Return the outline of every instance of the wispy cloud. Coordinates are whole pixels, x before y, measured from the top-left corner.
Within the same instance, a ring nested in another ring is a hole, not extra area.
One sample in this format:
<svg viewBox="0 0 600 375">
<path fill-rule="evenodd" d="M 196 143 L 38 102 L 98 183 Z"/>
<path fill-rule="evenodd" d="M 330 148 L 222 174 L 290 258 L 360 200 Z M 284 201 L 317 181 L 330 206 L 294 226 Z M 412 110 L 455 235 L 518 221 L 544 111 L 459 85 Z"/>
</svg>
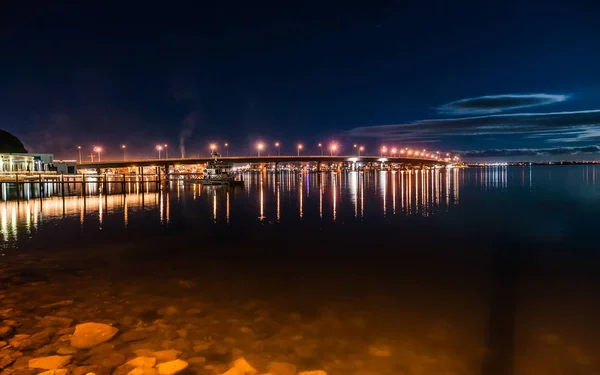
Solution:
<svg viewBox="0 0 600 375">
<path fill-rule="evenodd" d="M 596 145 L 591 146 L 577 147 L 543 148 L 498 149 L 462 151 L 454 151 L 466 158 L 477 158 L 500 157 L 547 156 L 572 155 L 591 154 L 600 153 L 600 146 Z"/>
<path fill-rule="evenodd" d="M 545 141 L 564 142 L 575 141 L 580 142 L 597 140 L 600 135 L 600 110 L 585 110 L 581 111 L 542 113 L 527 113 L 505 114 L 452 118 L 422 120 L 409 123 L 361 127 L 350 130 L 349 135 L 353 137 L 367 137 L 397 141 L 414 141 L 418 140 L 435 141 L 445 136 L 468 137 L 484 135 L 518 135 L 524 137 L 535 137 Z"/>
<path fill-rule="evenodd" d="M 563 102 L 569 98 L 569 95 L 560 95 L 537 93 L 532 94 L 512 94 L 483 96 L 458 100 L 441 106 L 437 108 L 438 112 L 445 114 L 460 115 L 491 114 L 514 110 Z"/>
</svg>

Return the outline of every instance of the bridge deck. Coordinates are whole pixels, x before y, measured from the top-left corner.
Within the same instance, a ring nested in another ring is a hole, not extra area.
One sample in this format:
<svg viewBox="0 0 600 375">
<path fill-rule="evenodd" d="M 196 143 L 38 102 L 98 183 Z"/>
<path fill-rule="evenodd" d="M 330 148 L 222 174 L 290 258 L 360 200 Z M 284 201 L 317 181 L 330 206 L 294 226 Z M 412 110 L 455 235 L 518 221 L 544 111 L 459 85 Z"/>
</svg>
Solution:
<svg viewBox="0 0 600 375">
<path fill-rule="evenodd" d="M 407 163 L 429 165 L 445 165 L 450 164 L 445 161 L 426 158 L 396 157 L 362 156 L 340 156 L 310 155 L 304 156 L 241 156 L 219 157 L 216 160 L 242 164 L 251 163 L 259 164 L 264 163 L 307 162 L 347 162 L 351 161 L 362 162 L 379 162 L 384 161 L 388 163 Z M 213 157 L 199 157 L 197 158 L 180 158 L 158 159 L 129 160 L 125 161 L 106 161 L 82 163 L 78 164 L 78 168 L 120 168 L 125 167 L 148 166 L 183 165 L 200 164 L 215 160 Z"/>
</svg>

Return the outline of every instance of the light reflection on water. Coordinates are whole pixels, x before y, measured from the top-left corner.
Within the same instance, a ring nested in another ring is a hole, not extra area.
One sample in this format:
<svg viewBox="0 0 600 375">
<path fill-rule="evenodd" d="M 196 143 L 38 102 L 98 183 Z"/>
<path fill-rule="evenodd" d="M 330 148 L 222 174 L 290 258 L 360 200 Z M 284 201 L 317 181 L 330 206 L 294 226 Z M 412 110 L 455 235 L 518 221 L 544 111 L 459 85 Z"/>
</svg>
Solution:
<svg viewBox="0 0 600 375">
<path fill-rule="evenodd" d="M 547 194 L 561 194 L 561 197 L 574 196 L 584 199 L 598 196 L 596 185 L 597 166 L 556 167 L 502 167 L 468 168 L 470 169 L 349 172 L 330 172 L 318 174 L 284 173 L 249 173 L 245 175 L 245 187 L 233 189 L 218 187 L 204 187 L 174 182 L 156 192 L 140 192 L 140 184 L 129 184 L 126 194 L 55 197 L 41 199 L 11 200 L 0 203 L 0 234 L 5 248 L 15 246 L 20 238 L 33 238 L 46 225 L 60 229 L 62 222 L 71 222 L 75 217 L 82 233 L 105 230 L 109 227 L 115 234 L 134 225 L 147 227 L 148 233 L 157 227 L 175 226 L 184 221 L 209 219 L 216 224 L 241 222 L 286 223 L 293 225 L 296 220 L 329 223 L 346 222 L 350 220 L 369 222 L 375 220 L 391 220 L 395 217 L 433 217 L 442 215 L 460 204 L 463 199 L 472 200 L 487 192 L 505 192 L 516 198 L 522 198 L 524 194 L 534 194 L 533 198 L 540 199 Z M 148 183 L 146 189 L 152 189 L 152 183 Z"/>
</svg>

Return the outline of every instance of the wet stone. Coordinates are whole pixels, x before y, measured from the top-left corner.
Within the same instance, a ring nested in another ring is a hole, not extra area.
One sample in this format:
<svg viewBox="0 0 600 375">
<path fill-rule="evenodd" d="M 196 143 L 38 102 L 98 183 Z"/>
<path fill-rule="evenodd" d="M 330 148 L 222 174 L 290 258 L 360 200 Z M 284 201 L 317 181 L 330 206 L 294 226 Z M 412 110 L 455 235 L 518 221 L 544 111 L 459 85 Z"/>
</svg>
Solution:
<svg viewBox="0 0 600 375">
<path fill-rule="evenodd" d="M 126 365 L 137 368 L 153 367 L 156 363 L 156 358 L 150 357 L 138 357 L 126 362 Z"/>
<path fill-rule="evenodd" d="M 51 333 L 47 331 L 42 331 L 30 336 L 26 335 L 18 335 L 14 336 L 12 340 L 10 341 L 10 345 L 19 350 L 32 350 L 37 349 L 47 344 L 51 341 Z M 26 336 L 28 337 L 22 337 Z"/>
<path fill-rule="evenodd" d="M 29 366 L 29 360 L 33 358 L 32 357 L 26 356 L 18 358 L 16 361 L 13 362 L 12 367 L 12 368 L 16 369 L 23 368 L 28 368 Z"/>
<path fill-rule="evenodd" d="M 34 358 L 29 361 L 29 368 L 37 368 L 50 370 L 54 369 L 58 369 L 63 367 L 71 361 L 72 356 L 61 356 L 55 355 L 57 356 L 53 356 Z"/>
<path fill-rule="evenodd" d="M 0 369 L 2 369 L 8 366 L 14 362 L 19 358 L 23 356 L 22 352 L 18 352 L 7 350 L 3 351 L 2 355 L 0 358 Z"/>
<path fill-rule="evenodd" d="M 158 375 L 173 375 L 187 368 L 188 364 L 187 362 L 179 359 L 163 363 L 157 365 Z"/>
<path fill-rule="evenodd" d="M 0 341 L 0 349 L 2 349 L 4 347 L 8 345 L 9 344 L 5 341 Z"/>
<path fill-rule="evenodd" d="M 0 327 L 0 339 L 7 339 L 11 337 L 15 334 L 14 329 L 9 326 L 4 326 Z"/>
<path fill-rule="evenodd" d="M 75 354 L 77 351 L 77 349 L 72 347 L 60 347 L 56 352 L 57 354 L 62 355 L 68 355 Z"/>
<path fill-rule="evenodd" d="M 168 350 L 165 350 L 153 352 L 153 355 L 158 363 L 166 362 L 176 360 L 181 355 L 181 351 L 172 349 Z"/>
<path fill-rule="evenodd" d="M 117 333 L 118 329 L 107 324 L 99 323 L 86 323 L 77 325 L 71 339 L 71 346 L 78 348 L 91 348 L 112 339 Z"/>
</svg>

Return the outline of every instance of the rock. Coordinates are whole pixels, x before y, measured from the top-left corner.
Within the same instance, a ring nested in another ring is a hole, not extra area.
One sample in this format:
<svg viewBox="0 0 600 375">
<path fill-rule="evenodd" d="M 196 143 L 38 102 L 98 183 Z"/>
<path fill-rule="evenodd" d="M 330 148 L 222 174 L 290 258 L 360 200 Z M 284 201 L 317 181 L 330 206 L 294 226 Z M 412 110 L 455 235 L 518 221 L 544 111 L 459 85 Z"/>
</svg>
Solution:
<svg viewBox="0 0 600 375">
<path fill-rule="evenodd" d="M 156 358 L 150 357 L 138 357 L 126 362 L 126 366 L 127 365 L 137 368 L 153 367 L 156 363 Z"/>
<path fill-rule="evenodd" d="M 18 350 L 31 350 L 38 349 L 43 346 L 47 344 L 51 341 L 51 333 L 47 331 L 42 331 L 30 336 L 28 335 L 15 335 L 10 342 L 11 346 Z"/>
<path fill-rule="evenodd" d="M 2 349 L 4 347 L 8 345 L 9 344 L 5 341 L 0 341 L 0 349 Z"/>
<path fill-rule="evenodd" d="M 128 373 L 127 375 L 142 375 L 144 374 L 144 370 L 141 368 L 135 368 L 129 372 Z"/>
<path fill-rule="evenodd" d="M 66 327 L 61 329 L 55 334 L 60 335 L 71 335 L 74 333 L 75 329 L 75 327 Z"/>
<path fill-rule="evenodd" d="M 69 327 L 73 324 L 73 319 L 55 316 L 44 316 L 37 325 L 44 327 L 57 327 L 62 328 Z"/>
<path fill-rule="evenodd" d="M 52 356 L 44 357 L 34 358 L 29 361 L 29 368 L 37 368 L 50 370 L 57 369 L 63 367 L 68 364 L 71 360 L 72 356 L 69 355 L 65 356 L 54 355 L 56 356 Z"/>
<path fill-rule="evenodd" d="M 240 332 L 245 333 L 251 333 L 253 332 L 251 328 L 247 327 L 244 326 L 244 327 L 239 328 Z"/>
<path fill-rule="evenodd" d="M 9 326 L 4 326 L 0 327 L 0 339 L 7 339 L 11 337 L 15 334 L 14 330 Z"/>
<path fill-rule="evenodd" d="M 109 355 L 101 361 L 101 365 L 103 366 L 111 369 L 117 367 L 121 365 L 125 362 L 126 358 L 123 354 L 116 352 L 114 352 Z"/>
<path fill-rule="evenodd" d="M 156 369 L 152 368 L 136 368 L 132 370 L 126 375 L 157 375 L 158 373 Z"/>
<path fill-rule="evenodd" d="M 22 357 L 24 355 L 20 352 L 10 351 L 5 351 L 1 357 L 0 358 L 0 370 L 10 365 L 17 360 L 17 359 Z"/>
<path fill-rule="evenodd" d="M 126 332 L 119 336 L 125 342 L 130 342 L 143 340 L 148 338 L 153 335 L 151 334 L 153 333 L 143 330 L 132 330 Z"/>
<path fill-rule="evenodd" d="M 234 368 L 238 369 L 242 374 L 247 375 L 253 375 L 258 373 L 258 371 L 251 366 L 244 358 L 240 358 L 235 360 L 232 364 Z"/>
<path fill-rule="evenodd" d="M 4 371 L 0 372 L 1 375 L 37 375 L 40 371 L 37 369 L 21 368 L 23 369 L 10 369 L 6 368 Z"/>
<path fill-rule="evenodd" d="M 208 350 L 213 344 L 212 342 L 204 341 L 196 341 L 194 342 L 193 351 L 196 352 L 202 352 Z"/>
<path fill-rule="evenodd" d="M 107 368 L 101 366 L 95 365 L 89 365 L 91 366 L 86 366 L 76 367 L 72 368 L 71 371 L 72 375 L 86 375 L 90 374 L 99 375 L 109 375 L 111 374 L 111 370 Z"/>
<path fill-rule="evenodd" d="M 57 307 L 66 306 L 73 304 L 73 300 L 63 300 L 65 301 L 61 301 L 45 305 L 41 306 L 41 308 L 53 308 Z"/>
<path fill-rule="evenodd" d="M 297 375 L 327 375 L 327 372 L 323 370 L 315 370 L 313 371 L 306 371 L 298 373 Z"/>
<path fill-rule="evenodd" d="M 268 366 L 268 372 L 275 375 L 295 375 L 296 371 L 296 366 L 290 363 L 284 362 L 271 362 Z"/>
<path fill-rule="evenodd" d="M 188 359 L 187 360 L 188 363 L 193 366 L 195 365 L 196 366 L 202 365 L 206 362 L 206 358 L 201 356 L 196 356 L 198 357 L 192 357 Z"/>
<path fill-rule="evenodd" d="M 51 370 L 43 372 L 37 375 L 68 375 L 69 371 L 68 369 L 58 369 L 54 370 Z"/>
<path fill-rule="evenodd" d="M 369 347 L 368 352 L 370 356 L 379 357 L 390 357 L 391 355 L 391 351 L 389 347 L 385 345 L 373 345 Z"/>
<path fill-rule="evenodd" d="M 76 348 L 70 347 L 60 347 L 56 352 L 57 354 L 62 355 L 68 355 L 75 354 L 77 350 Z"/>
<path fill-rule="evenodd" d="M 168 350 L 165 350 L 153 352 L 153 356 L 156 357 L 157 362 L 159 363 L 171 361 L 176 360 L 181 355 L 181 351 L 172 349 Z"/>
<path fill-rule="evenodd" d="M 163 363 L 157 365 L 158 374 L 163 375 L 172 375 L 177 373 L 187 368 L 188 364 L 187 362 L 179 359 Z"/>
<path fill-rule="evenodd" d="M 18 358 L 12 365 L 13 370 L 14 369 L 18 369 L 27 368 L 29 367 L 28 364 L 31 357 L 24 357 L 26 356 Z"/>
<path fill-rule="evenodd" d="M 91 348 L 112 339 L 118 331 L 118 329 L 109 325 L 101 323 L 85 323 L 77 325 L 71 339 L 71 346 L 78 348 Z"/>
</svg>

